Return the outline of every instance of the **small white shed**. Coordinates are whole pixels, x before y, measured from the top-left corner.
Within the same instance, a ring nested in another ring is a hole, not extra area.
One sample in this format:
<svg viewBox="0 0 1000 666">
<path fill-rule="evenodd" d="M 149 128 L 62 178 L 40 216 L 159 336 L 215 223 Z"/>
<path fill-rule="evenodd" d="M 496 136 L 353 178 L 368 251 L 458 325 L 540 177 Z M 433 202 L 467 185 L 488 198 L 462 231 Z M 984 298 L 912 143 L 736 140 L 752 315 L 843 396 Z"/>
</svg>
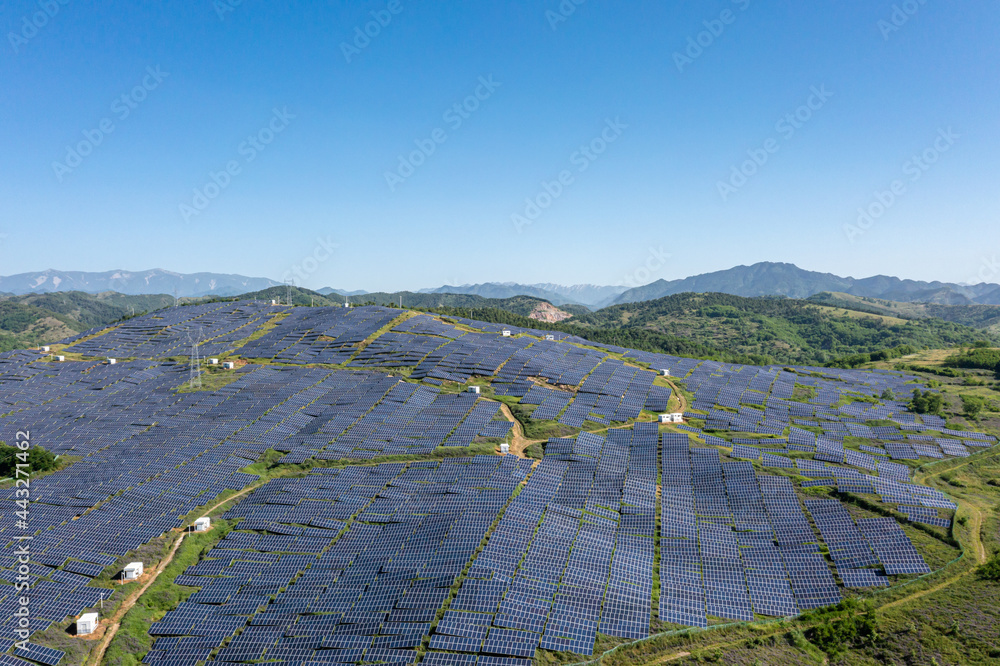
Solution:
<svg viewBox="0 0 1000 666">
<path fill-rule="evenodd" d="M 500 448 L 500 452 L 505 455 L 509 453 L 509 444 L 507 443 L 501 443 Z"/>
<path fill-rule="evenodd" d="M 143 564 L 140 560 L 136 562 L 132 562 L 126 565 L 124 569 L 123 576 L 124 580 L 135 580 L 143 575 Z"/>
<path fill-rule="evenodd" d="M 670 377 L 671 375 L 670 370 L 668 369 L 660 369 L 659 372 L 660 375 L 666 377 Z"/>
<path fill-rule="evenodd" d="M 109 365 L 113 365 L 117 363 L 117 360 L 114 358 L 109 358 L 108 357 L 107 362 Z"/>
<path fill-rule="evenodd" d="M 467 392 L 476 394 L 480 394 L 481 390 L 481 387 L 477 386 L 472 386 L 468 387 Z"/>
<path fill-rule="evenodd" d="M 545 336 L 545 340 L 549 341 L 553 341 L 555 340 L 555 336 L 552 334 L 546 334 Z"/>
<path fill-rule="evenodd" d="M 210 517 L 205 516 L 197 519 L 194 523 L 194 531 L 199 532 L 204 532 L 209 530 L 211 525 Z"/>
<path fill-rule="evenodd" d="M 209 358 L 208 361 L 210 365 L 218 365 L 219 363 L 219 359 L 217 358 Z"/>
<path fill-rule="evenodd" d="M 502 330 L 502 336 L 505 337 L 511 337 L 511 331 L 507 329 L 503 329 L 505 330 Z"/>
<path fill-rule="evenodd" d="M 50 346 L 43 346 L 39 349 L 43 352 L 49 352 L 50 350 Z"/>
<path fill-rule="evenodd" d="M 683 423 L 683 413 L 666 413 L 664 414 L 660 414 L 659 419 L 660 423 Z"/>
<path fill-rule="evenodd" d="M 97 612 L 82 614 L 76 623 L 77 635 L 87 635 L 96 631 L 99 621 L 99 616 Z"/>
<path fill-rule="evenodd" d="M 222 363 L 222 365 L 224 369 L 235 369 L 235 363 L 231 361 L 226 361 Z"/>
<path fill-rule="evenodd" d="M 56 362 L 64 362 L 66 357 L 63 355 L 58 355 L 54 357 Z"/>
</svg>

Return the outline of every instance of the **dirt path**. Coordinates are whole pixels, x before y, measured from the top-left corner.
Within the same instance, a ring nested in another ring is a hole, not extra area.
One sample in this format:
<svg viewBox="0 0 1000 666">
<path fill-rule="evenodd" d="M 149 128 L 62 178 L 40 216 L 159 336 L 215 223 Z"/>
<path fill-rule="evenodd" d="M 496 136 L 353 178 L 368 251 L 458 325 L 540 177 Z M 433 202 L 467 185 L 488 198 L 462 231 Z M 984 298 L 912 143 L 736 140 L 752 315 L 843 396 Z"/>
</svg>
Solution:
<svg viewBox="0 0 1000 666">
<path fill-rule="evenodd" d="M 510 445 L 510 453 L 520 458 L 529 459 L 525 452 L 526 448 L 532 444 L 547 441 L 545 440 L 531 440 L 524 437 L 522 425 L 513 415 L 508 405 L 501 403 L 501 410 L 507 420 L 513 423 L 512 432 L 512 441 Z"/>
<path fill-rule="evenodd" d="M 678 398 L 679 404 L 679 412 L 683 413 L 687 411 L 687 400 L 672 380 L 668 378 L 665 378 L 666 383 L 671 387 L 674 395 Z"/>
<path fill-rule="evenodd" d="M 104 654 L 120 627 L 121 621 L 125 615 L 129 611 L 172 561 L 182 542 L 189 532 L 183 532 L 177 539 L 167 556 L 157 565 L 149 579 L 142 587 L 132 592 L 121 605 L 115 613 L 107 627 L 104 637 L 93 656 L 91 663 L 97 666 L 101 664 Z M 220 501 L 204 510 L 203 514 L 207 515 L 224 504 L 258 488 L 263 484 L 257 483 L 231 496 Z"/>
</svg>

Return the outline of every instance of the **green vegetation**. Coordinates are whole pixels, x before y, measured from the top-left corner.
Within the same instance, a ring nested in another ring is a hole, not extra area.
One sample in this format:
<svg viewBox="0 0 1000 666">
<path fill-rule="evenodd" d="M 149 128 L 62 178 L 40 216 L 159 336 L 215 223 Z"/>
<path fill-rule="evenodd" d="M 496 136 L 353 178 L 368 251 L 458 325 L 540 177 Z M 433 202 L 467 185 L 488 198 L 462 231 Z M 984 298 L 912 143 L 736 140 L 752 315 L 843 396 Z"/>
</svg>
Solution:
<svg viewBox="0 0 1000 666">
<path fill-rule="evenodd" d="M 922 392 L 918 389 L 913 390 L 913 398 L 910 404 L 910 409 L 916 413 L 921 414 L 941 414 L 943 406 L 943 399 L 941 395 L 930 391 Z"/>
<path fill-rule="evenodd" d="M 831 657 L 836 657 L 848 649 L 873 645 L 879 638 L 879 629 L 874 608 L 870 603 L 862 607 L 858 600 L 848 599 L 829 611 L 815 613 L 812 617 L 821 622 L 804 634 L 810 641 Z"/>
<path fill-rule="evenodd" d="M 97 294 L 88 294 L 81 292 L 58 292 L 45 294 L 7 295 L 0 296 L 0 352 L 51 343 L 97 326 L 107 325 L 173 304 L 173 297 L 164 295 L 130 296 L 113 292 Z"/>
<path fill-rule="evenodd" d="M 979 577 L 985 580 L 1000 582 L 1000 553 L 993 556 L 988 562 L 980 567 L 978 571 Z"/>
<path fill-rule="evenodd" d="M 949 357 L 944 362 L 945 366 L 956 368 L 968 368 L 977 369 L 996 370 L 1000 371 L 1000 349 L 995 349 L 979 347 L 974 347 L 966 352 Z"/>
<path fill-rule="evenodd" d="M 824 292 L 808 297 L 808 301 L 824 306 L 842 308 L 855 311 L 914 320 L 933 318 L 951 322 L 978 329 L 986 329 L 995 328 L 1000 322 L 1000 306 L 975 304 L 957 305 L 930 303 L 901 302 L 875 298 L 854 296 L 849 294 Z"/>
<path fill-rule="evenodd" d="M 995 412 L 1000 411 L 1000 407 L 995 402 L 983 396 L 977 395 L 961 395 L 960 399 L 962 403 L 965 416 L 975 420 L 985 411 Z"/>
<path fill-rule="evenodd" d="M 677 347 L 684 343 L 712 348 L 685 355 L 702 356 L 719 354 L 770 359 L 774 362 L 819 365 L 835 363 L 843 367 L 855 367 L 864 363 L 895 358 L 920 348 L 941 348 L 973 343 L 984 338 L 984 332 L 960 324 L 932 318 L 915 321 L 823 307 L 809 301 L 772 297 L 746 298 L 721 294 L 681 294 L 652 301 L 616 305 L 563 322 L 575 332 L 579 329 L 612 329 L 624 340 L 619 344 L 633 346 L 623 335 L 624 331 L 645 331 L 667 336 Z M 594 338 L 580 332 L 582 337 Z"/>
<path fill-rule="evenodd" d="M 38 446 L 33 446 L 25 452 L 16 447 L 8 446 L 0 441 L 0 477 L 4 478 L 15 477 L 18 464 L 27 464 L 31 474 L 43 473 L 54 469 L 59 465 L 55 455 Z"/>
<path fill-rule="evenodd" d="M 184 539 L 172 561 L 125 615 L 118 632 L 106 651 L 101 663 L 111 666 L 137 666 L 142 663 L 142 657 L 152 647 L 153 637 L 148 635 L 149 626 L 158 620 L 196 591 L 196 588 L 174 585 L 172 581 L 188 567 L 198 562 L 231 528 L 225 520 L 213 519 L 212 531 L 202 533 L 189 533 Z"/>
</svg>

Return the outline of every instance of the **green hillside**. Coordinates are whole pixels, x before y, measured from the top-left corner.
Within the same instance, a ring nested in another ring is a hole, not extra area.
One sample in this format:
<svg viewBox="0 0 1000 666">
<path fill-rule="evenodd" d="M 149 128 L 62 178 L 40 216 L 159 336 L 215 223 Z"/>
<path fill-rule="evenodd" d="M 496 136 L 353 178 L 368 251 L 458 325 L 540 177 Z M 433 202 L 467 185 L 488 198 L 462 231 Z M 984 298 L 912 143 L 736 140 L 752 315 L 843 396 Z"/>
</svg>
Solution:
<svg viewBox="0 0 1000 666">
<path fill-rule="evenodd" d="M 828 307 L 809 301 L 771 297 L 747 298 L 722 294 L 680 294 L 651 301 L 610 306 L 597 312 L 575 317 L 565 323 L 585 328 L 643 330 L 696 341 L 733 354 L 766 357 L 781 363 L 826 364 L 840 357 L 874 352 L 907 345 L 917 348 L 943 348 L 971 344 L 980 339 L 997 340 L 994 334 L 957 323 L 929 317 L 913 320 Z"/>
<path fill-rule="evenodd" d="M 825 292 L 809 297 L 809 301 L 819 304 L 909 319 L 920 319 L 935 318 L 960 324 L 974 328 L 987 329 L 995 333 L 1000 333 L 1000 306 L 992 305 L 945 305 L 930 303 L 906 303 L 867 297 L 861 297 L 843 293 Z"/>
<path fill-rule="evenodd" d="M 141 314 L 174 304 L 174 297 L 165 295 L 144 295 L 132 296 L 109 292 L 98 294 L 89 294 L 81 292 L 56 292 L 58 293 L 16 295 L 6 294 L 0 296 L 0 352 L 51 343 L 97 326 L 110 324 L 123 318 Z"/>
</svg>

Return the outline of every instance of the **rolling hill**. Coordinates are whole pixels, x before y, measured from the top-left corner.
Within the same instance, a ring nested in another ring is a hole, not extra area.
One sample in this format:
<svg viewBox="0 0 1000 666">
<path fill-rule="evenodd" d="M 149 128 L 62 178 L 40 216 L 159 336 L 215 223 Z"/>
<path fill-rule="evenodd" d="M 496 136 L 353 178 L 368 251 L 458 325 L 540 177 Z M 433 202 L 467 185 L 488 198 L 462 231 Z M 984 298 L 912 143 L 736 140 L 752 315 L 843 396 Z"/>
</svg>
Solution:
<svg viewBox="0 0 1000 666">
<path fill-rule="evenodd" d="M 1000 304 L 1000 285 L 986 283 L 970 286 L 938 282 L 925 282 L 882 276 L 858 279 L 804 270 L 792 264 L 765 262 L 671 281 L 661 280 L 623 292 L 613 303 L 618 304 L 652 300 L 681 293 L 720 293 L 746 297 L 775 296 L 802 299 L 824 292 L 838 292 L 860 297 L 866 297 L 902 302 L 918 302 L 945 305 Z"/>
<path fill-rule="evenodd" d="M 597 312 L 575 317 L 566 324 L 586 328 L 634 330 L 645 330 L 709 345 L 733 354 L 763 356 L 781 363 L 825 364 L 839 357 L 868 353 L 908 345 L 916 348 L 940 348 L 972 343 L 980 339 L 997 340 L 997 335 L 958 323 L 930 317 L 913 320 L 882 314 L 873 314 L 824 305 L 809 301 L 776 297 L 748 298 L 723 294 L 689 294 L 670 296 L 651 301 L 610 306 Z"/>
<path fill-rule="evenodd" d="M 0 296 L 0 352 L 53 342 L 97 326 L 106 325 L 123 318 L 150 312 L 173 304 L 173 297 L 165 295 L 149 295 L 133 296 L 110 292 L 98 294 L 88 294 L 81 292 L 52 293 Z"/>
<path fill-rule="evenodd" d="M 810 297 L 809 301 L 819 304 L 858 311 L 916 320 L 921 319 L 934 318 L 957 323 L 974 328 L 988 330 L 995 334 L 1000 334 L 1000 306 L 992 305 L 946 305 L 927 303 L 904 303 L 840 293 L 823 292 Z"/>
</svg>

